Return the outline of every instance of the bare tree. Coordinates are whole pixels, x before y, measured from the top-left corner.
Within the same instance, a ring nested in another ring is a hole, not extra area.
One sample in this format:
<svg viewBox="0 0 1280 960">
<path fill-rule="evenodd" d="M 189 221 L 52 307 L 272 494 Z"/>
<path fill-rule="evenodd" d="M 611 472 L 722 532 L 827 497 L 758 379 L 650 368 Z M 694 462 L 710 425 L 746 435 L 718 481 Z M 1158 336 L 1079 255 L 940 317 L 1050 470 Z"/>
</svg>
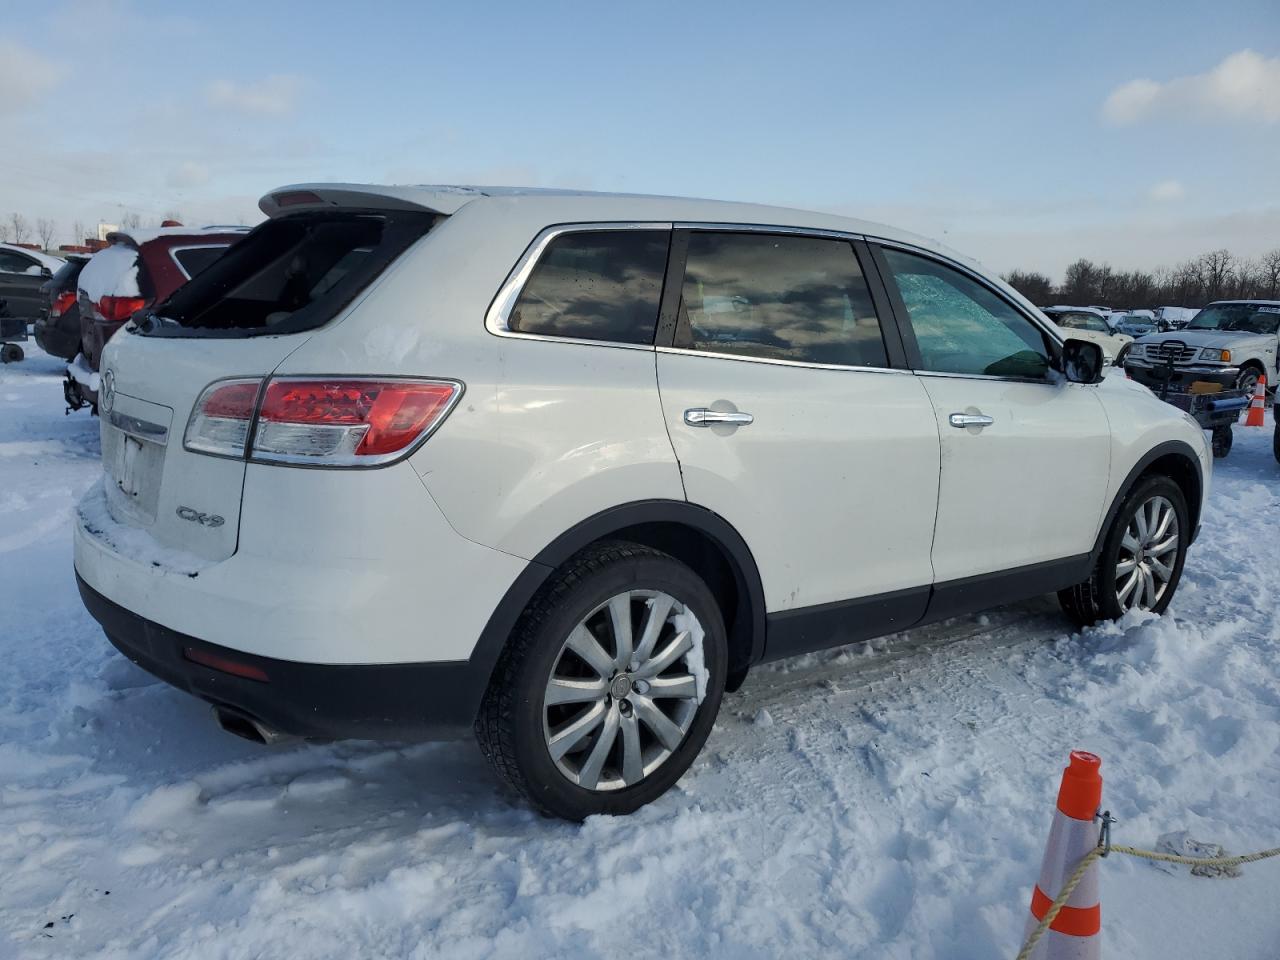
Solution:
<svg viewBox="0 0 1280 960">
<path fill-rule="evenodd" d="M 77 245 L 82 245 L 87 237 L 86 231 L 83 221 L 76 220 L 73 225 L 73 243 Z"/>
<path fill-rule="evenodd" d="M 1259 281 L 1261 285 L 1261 292 L 1267 299 L 1274 299 L 1280 296 L 1280 248 L 1276 248 L 1262 255 L 1258 261 Z"/>
<path fill-rule="evenodd" d="M 1016 269 L 1003 277 L 1006 282 L 1033 303 L 1042 306 L 1047 305 L 1052 298 L 1052 281 L 1047 275 L 1034 271 L 1025 271 Z"/>
<path fill-rule="evenodd" d="M 121 229 L 129 230 L 138 229 L 141 225 L 141 217 L 136 211 L 128 211 L 123 214 L 121 218 L 120 225 Z"/>
<path fill-rule="evenodd" d="M 1230 283 L 1234 280 L 1236 263 L 1232 254 L 1225 248 L 1203 254 L 1192 262 L 1194 275 L 1206 300 L 1211 301 L 1222 297 Z"/>
<path fill-rule="evenodd" d="M 51 248 L 54 236 L 56 232 L 56 225 L 53 220 L 46 218 L 38 218 L 36 225 L 36 231 L 40 241 L 42 249 L 47 251 Z"/>
<path fill-rule="evenodd" d="M 29 225 L 25 218 L 20 214 L 15 212 L 11 214 L 9 224 L 10 232 L 12 235 L 12 242 L 19 245 L 25 242 L 27 238 L 29 229 Z"/>
</svg>

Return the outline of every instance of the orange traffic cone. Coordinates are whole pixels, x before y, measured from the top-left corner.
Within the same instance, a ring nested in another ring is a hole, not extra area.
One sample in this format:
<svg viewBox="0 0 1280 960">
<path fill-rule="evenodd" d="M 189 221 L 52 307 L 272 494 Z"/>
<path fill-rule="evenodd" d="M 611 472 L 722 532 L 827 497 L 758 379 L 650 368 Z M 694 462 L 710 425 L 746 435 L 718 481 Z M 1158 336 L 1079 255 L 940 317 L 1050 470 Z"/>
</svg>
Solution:
<svg viewBox="0 0 1280 960">
<path fill-rule="evenodd" d="M 1028 923 L 1024 937 L 1028 937 L 1046 914 L 1080 859 L 1096 847 L 1099 841 L 1100 829 L 1094 819 L 1101 801 L 1102 781 L 1099 773 L 1100 757 L 1084 751 L 1073 751 L 1064 772 L 1038 881 L 1033 892 Z M 1031 954 L 1032 960 L 1097 960 L 1100 956 L 1100 913 L 1098 868 L 1096 861 L 1088 867 L 1082 879 Z"/>
<path fill-rule="evenodd" d="M 1266 378 L 1263 374 L 1258 380 L 1245 423 L 1245 427 L 1260 427 L 1265 426 L 1264 414 Z"/>
</svg>

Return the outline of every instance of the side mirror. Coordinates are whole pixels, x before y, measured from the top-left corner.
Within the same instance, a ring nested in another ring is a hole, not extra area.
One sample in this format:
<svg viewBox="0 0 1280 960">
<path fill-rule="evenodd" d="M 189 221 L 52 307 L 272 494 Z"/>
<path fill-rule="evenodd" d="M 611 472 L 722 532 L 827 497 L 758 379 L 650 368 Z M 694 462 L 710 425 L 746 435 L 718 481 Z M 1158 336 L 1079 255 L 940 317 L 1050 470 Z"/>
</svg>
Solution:
<svg viewBox="0 0 1280 960">
<path fill-rule="evenodd" d="M 1067 339 L 1062 346 L 1062 371 L 1069 381 L 1086 384 L 1096 384 L 1102 380 L 1105 367 L 1105 358 L 1101 346 L 1095 342 L 1076 339 Z"/>
</svg>

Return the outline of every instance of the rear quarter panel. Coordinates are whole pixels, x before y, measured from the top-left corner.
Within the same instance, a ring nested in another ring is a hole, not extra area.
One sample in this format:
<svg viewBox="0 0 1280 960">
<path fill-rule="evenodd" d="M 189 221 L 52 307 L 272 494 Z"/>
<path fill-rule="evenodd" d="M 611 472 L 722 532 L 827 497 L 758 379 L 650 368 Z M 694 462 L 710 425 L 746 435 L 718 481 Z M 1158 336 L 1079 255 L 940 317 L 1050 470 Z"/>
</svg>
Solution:
<svg viewBox="0 0 1280 960">
<path fill-rule="evenodd" d="M 486 331 L 485 312 L 520 256 L 547 221 L 499 199 L 465 206 L 407 251 L 339 322 L 321 330 L 279 368 L 278 374 L 334 373 L 452 378 L 465 383 L 465 394 L 446 421 L 409 460 L 452 527 L 465 538 L 529 560 L 568 528 L 609 507 L 642 499 L 685 499 L 679 470 L 667 433 L 658 395 L 655 351 L 497 336 Z"/>
</svg>

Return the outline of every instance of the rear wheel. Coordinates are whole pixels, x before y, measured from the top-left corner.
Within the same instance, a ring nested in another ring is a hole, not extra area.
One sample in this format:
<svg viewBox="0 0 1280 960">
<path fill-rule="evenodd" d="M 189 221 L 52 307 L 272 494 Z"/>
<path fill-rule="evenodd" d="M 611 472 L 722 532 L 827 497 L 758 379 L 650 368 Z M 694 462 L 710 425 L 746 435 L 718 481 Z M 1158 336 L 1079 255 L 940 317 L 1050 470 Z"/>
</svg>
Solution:
<svg viewBox="0 0 1280 960">
<path fill-rule="evenodd" d="M 7 343 L 0 346 L 0 362 L 7 363 L 21 361 L 25 356 L 24 352 L 20 346 L 12 343 Z"/>
<path fill-rule="evenodd" d="M 1167 476 L 1153 476 L 1141 480 L 1128 495 L 1115 516 L 1092 574 L 1085 582 L 1059 592 L 1060 603 L 1070 618 L 1081 626 L 1119 617 L 1131 610 L 1147 610 L 1157 614 L 1163 613 L 1171 602 L 1181 576 L 1190 531 L 1188 510 L 1181 489 Z"/>
<path fill-rule="evenodd" d="M 1280 419 L 1277 419 L 1277 421 L 1273 435 L 1273 453 L 1277 462 L 1280 462 Z"/>
<path fill-rule="evenodd" d="M 664 794 L 688 768 L 709 735 L 724 690 L 727 658 L 726 635 L 718 605 L 706 585 L 692 570 L 666 554 L 637 544 L 613 543 L 588 548 L 565 564 L 524 611 L 498 664 L 481 707 L 476 729 L 481 749 L 500 775 L 534 804 L 555 815 L 576 821 L 597 813 L 626 814 Z"/>
</svg>

